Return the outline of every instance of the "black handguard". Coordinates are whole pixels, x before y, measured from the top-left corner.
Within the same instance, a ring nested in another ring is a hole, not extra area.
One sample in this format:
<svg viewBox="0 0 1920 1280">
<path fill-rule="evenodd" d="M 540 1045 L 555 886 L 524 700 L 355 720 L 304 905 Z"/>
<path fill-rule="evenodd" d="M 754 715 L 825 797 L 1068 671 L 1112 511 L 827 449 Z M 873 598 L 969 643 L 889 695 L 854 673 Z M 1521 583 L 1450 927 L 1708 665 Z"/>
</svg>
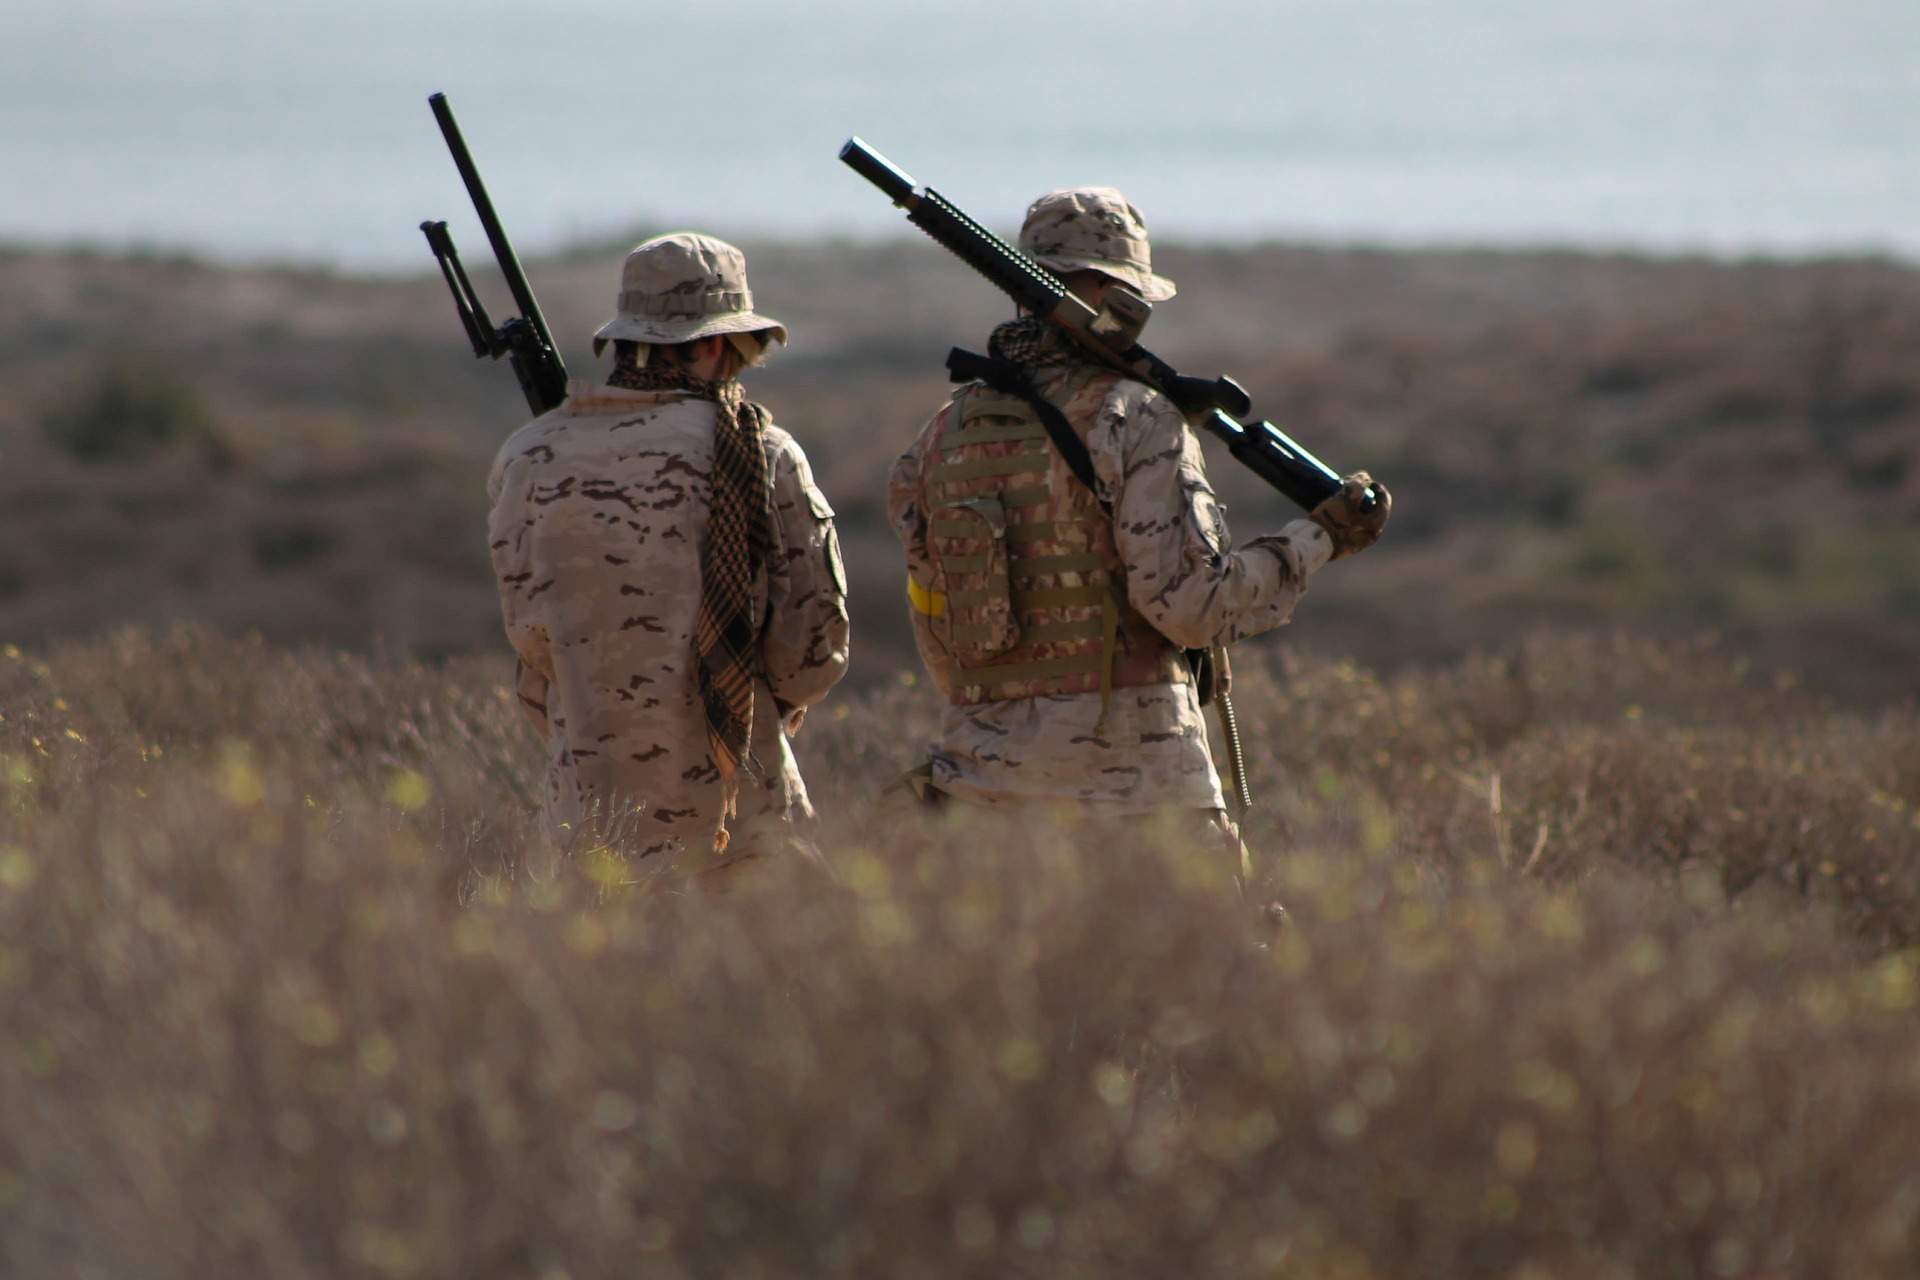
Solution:
<svg viewBox="0 0 1920 1280">
<path fill-rule="evenodd" d="M 525 274 L 498 219 L 443 93 L 434 93 L 428 100 L 520 313 L 495 328 L 463 268 L 444 221 L 424 221 L 421 226 L 455 302 L 456 310 L 477 358 L 508 357 L 532 411 L 540 415 L 559 405 L 566 397 L 567 373 Z"/>
<path fill-rule="evenodd" d="M 1027 310 L 1052 322 L 1095 359 L 1160 391 L 1203 427 L 1226 442 L 1235 457 L 1281 493 L 1308 511 L 1340 491 L 1340 476 L 1270 422 L 1242 423 L 1252 404 L 1245 391 L 1230 378 L 1207 379 L 1182 375 L 1136 341 L 1152 307 L 1136 294 L 1116 289 L 1116 304 L 1096 312 L 1039 263 L 974 220 L 932 188 L 922 185 L 855 136 L 841 148 L 840 159 L 906 210 L 909 220 Z M 1362 507 L 1371 507 L 1372 492 Z"/>
</svg>

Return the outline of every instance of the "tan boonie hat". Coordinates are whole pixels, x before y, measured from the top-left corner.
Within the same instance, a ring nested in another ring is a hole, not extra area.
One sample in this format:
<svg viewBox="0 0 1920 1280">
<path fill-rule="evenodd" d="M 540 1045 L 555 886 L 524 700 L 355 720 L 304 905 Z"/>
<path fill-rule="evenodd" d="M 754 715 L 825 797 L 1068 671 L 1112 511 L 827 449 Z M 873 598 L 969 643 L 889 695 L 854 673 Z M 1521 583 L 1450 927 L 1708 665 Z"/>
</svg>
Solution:
<svg viewBox="0 0 1920 1280">
<path fill-rule="evenodd" d="M 1115 188 L 1095 186 L 1060 189 L 1041 196 L 1029 207 L 1019 237 L 1020 248 L 1045 266 L 1059 272 L 1097 270 L 1127 283 L 1149 302 L 1161 302 L 1176 296 L 1175 282 L 1152 272 L 1146 225 L 1138 210 Z"/>
<path fill-rule="evenodd" d="M 767 332 L 772 339 L 785 344 L 788 330 L 776 320 L 756 314 L 747 282 L 744 255 L 736 246 L 706 235 L 683 232 L 655 237 L 635 247 L 625 259 L 616 315 L 595 333 L 596 352 L 609 340 L 627 340 L 645 344 L 671 345 L 710 336 Z"/>
</svg>

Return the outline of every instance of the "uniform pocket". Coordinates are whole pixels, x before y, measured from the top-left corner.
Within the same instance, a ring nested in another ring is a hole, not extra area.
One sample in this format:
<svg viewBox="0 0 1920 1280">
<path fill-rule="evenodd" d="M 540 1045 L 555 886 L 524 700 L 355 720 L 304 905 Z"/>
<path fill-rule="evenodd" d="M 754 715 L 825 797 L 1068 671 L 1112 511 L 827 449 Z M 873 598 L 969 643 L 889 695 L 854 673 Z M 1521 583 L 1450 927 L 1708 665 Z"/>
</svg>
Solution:
<svg viewBox="0 0 1920 1280">
<path fill-rule="evenodd" d="M 932 590 L 942 605 L 930 619 L 935 634 L 959 664 L 976 666 L 1012 650 L 1020 640 L 1020 628 L 1011 593 L 1006 512 L 999 498 L 981 497 L 945 504 L 933 513 L 963 531 L 937 541 L 951 550 L 930 549 L 933 572 Z"/>
<path fill-rule="evenodd" d="M 1186 516 L 1185 553 L 1190 561 L 1213 564 L 1219 561 L 1231 544 L 1226 522 L 1225 507 L 1219 501 L 1203 473 L 1183 467 L 1179 479 L 1184 498 Z"/>
</svg>

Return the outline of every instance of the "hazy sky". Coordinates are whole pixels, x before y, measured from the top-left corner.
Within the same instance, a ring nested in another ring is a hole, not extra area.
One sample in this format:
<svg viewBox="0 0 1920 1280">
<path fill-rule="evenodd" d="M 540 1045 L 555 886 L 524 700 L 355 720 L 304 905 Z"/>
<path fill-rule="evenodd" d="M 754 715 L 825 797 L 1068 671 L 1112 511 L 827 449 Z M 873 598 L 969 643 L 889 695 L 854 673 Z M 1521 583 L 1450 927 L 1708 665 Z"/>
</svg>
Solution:
<svg viewBox="0 0 1920 1280">
<path fill-rule="evenodd" d="M 1541 240 L 1741 248 L 1896 247 L 1920 257 L 1920 3 L 1915 0 L 1608 0 L 1291 0 L 1170 4 L 737 0 L 727 5 L 525 0 L 8 0 L 0 31 L 0 238 L 182 244 L 242 256 L 277 254 L 371 265 L 413 261 L 420 217 L 463 215 L 466 204 L 423 102 L 435 88 L 449 92 L 504 215 L 529 245 L 661 221 L 811 232 L 891 226 L 898 215 L 833 161 L 838 144 L 853 131 L 1001 225 L 1042 188 L 1100 180 L 1124 186 L 1160 232 L 1214 236 L 1284 235 L 1393 240 Z"/>
</svg>

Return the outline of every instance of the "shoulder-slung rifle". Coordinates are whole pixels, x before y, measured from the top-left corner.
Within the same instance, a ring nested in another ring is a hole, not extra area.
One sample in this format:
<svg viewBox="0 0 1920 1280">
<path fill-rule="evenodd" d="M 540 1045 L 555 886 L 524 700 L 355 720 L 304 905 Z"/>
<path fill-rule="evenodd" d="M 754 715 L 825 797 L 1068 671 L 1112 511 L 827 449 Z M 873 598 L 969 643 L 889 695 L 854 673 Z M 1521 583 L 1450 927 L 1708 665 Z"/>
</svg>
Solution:
<svg viewBox="0 0 1920 1280">
<path fill-rule="evenodd" d="M 840 159 L 907 211 L 908 219 L 1029 312 L 1048 320 L 1095 359 L 1162 392 L 1199 425 L 1224 441 L 1234 457 L 1303 509 L 1311 510 L 1340 490 L 1341 476 L 1269 421 L 1242 423 L 1252 404 L 1244 389 L 1229 377 L 1207 379 L 1183 375 L 1139 344 L 1138 338 L 1151 312 L 1151 304 L 1124 286 L 1109 289 L 1099 312 L 1088 306 L 1045 267 L 974 220 L 931 187 L 922 185 L 855 136 L 840 150 Z M 948 361 L 955 376 L 972 377 L 978 358 L 957 349 Z"/>
<path fill-rule="evenodd" d="M 525 274 L 500 223 L 443 93 L 434 93 L 428 100 L 520 313 L 495 328 L 463 268 L 444 221 L 426 221 L 420 225 L 455 301 L 456 310 L 477 358 L 508 357 L 533 412 L 540 415 L 559 405 L 566 396 L 567 374 Z"/>
</svg>

